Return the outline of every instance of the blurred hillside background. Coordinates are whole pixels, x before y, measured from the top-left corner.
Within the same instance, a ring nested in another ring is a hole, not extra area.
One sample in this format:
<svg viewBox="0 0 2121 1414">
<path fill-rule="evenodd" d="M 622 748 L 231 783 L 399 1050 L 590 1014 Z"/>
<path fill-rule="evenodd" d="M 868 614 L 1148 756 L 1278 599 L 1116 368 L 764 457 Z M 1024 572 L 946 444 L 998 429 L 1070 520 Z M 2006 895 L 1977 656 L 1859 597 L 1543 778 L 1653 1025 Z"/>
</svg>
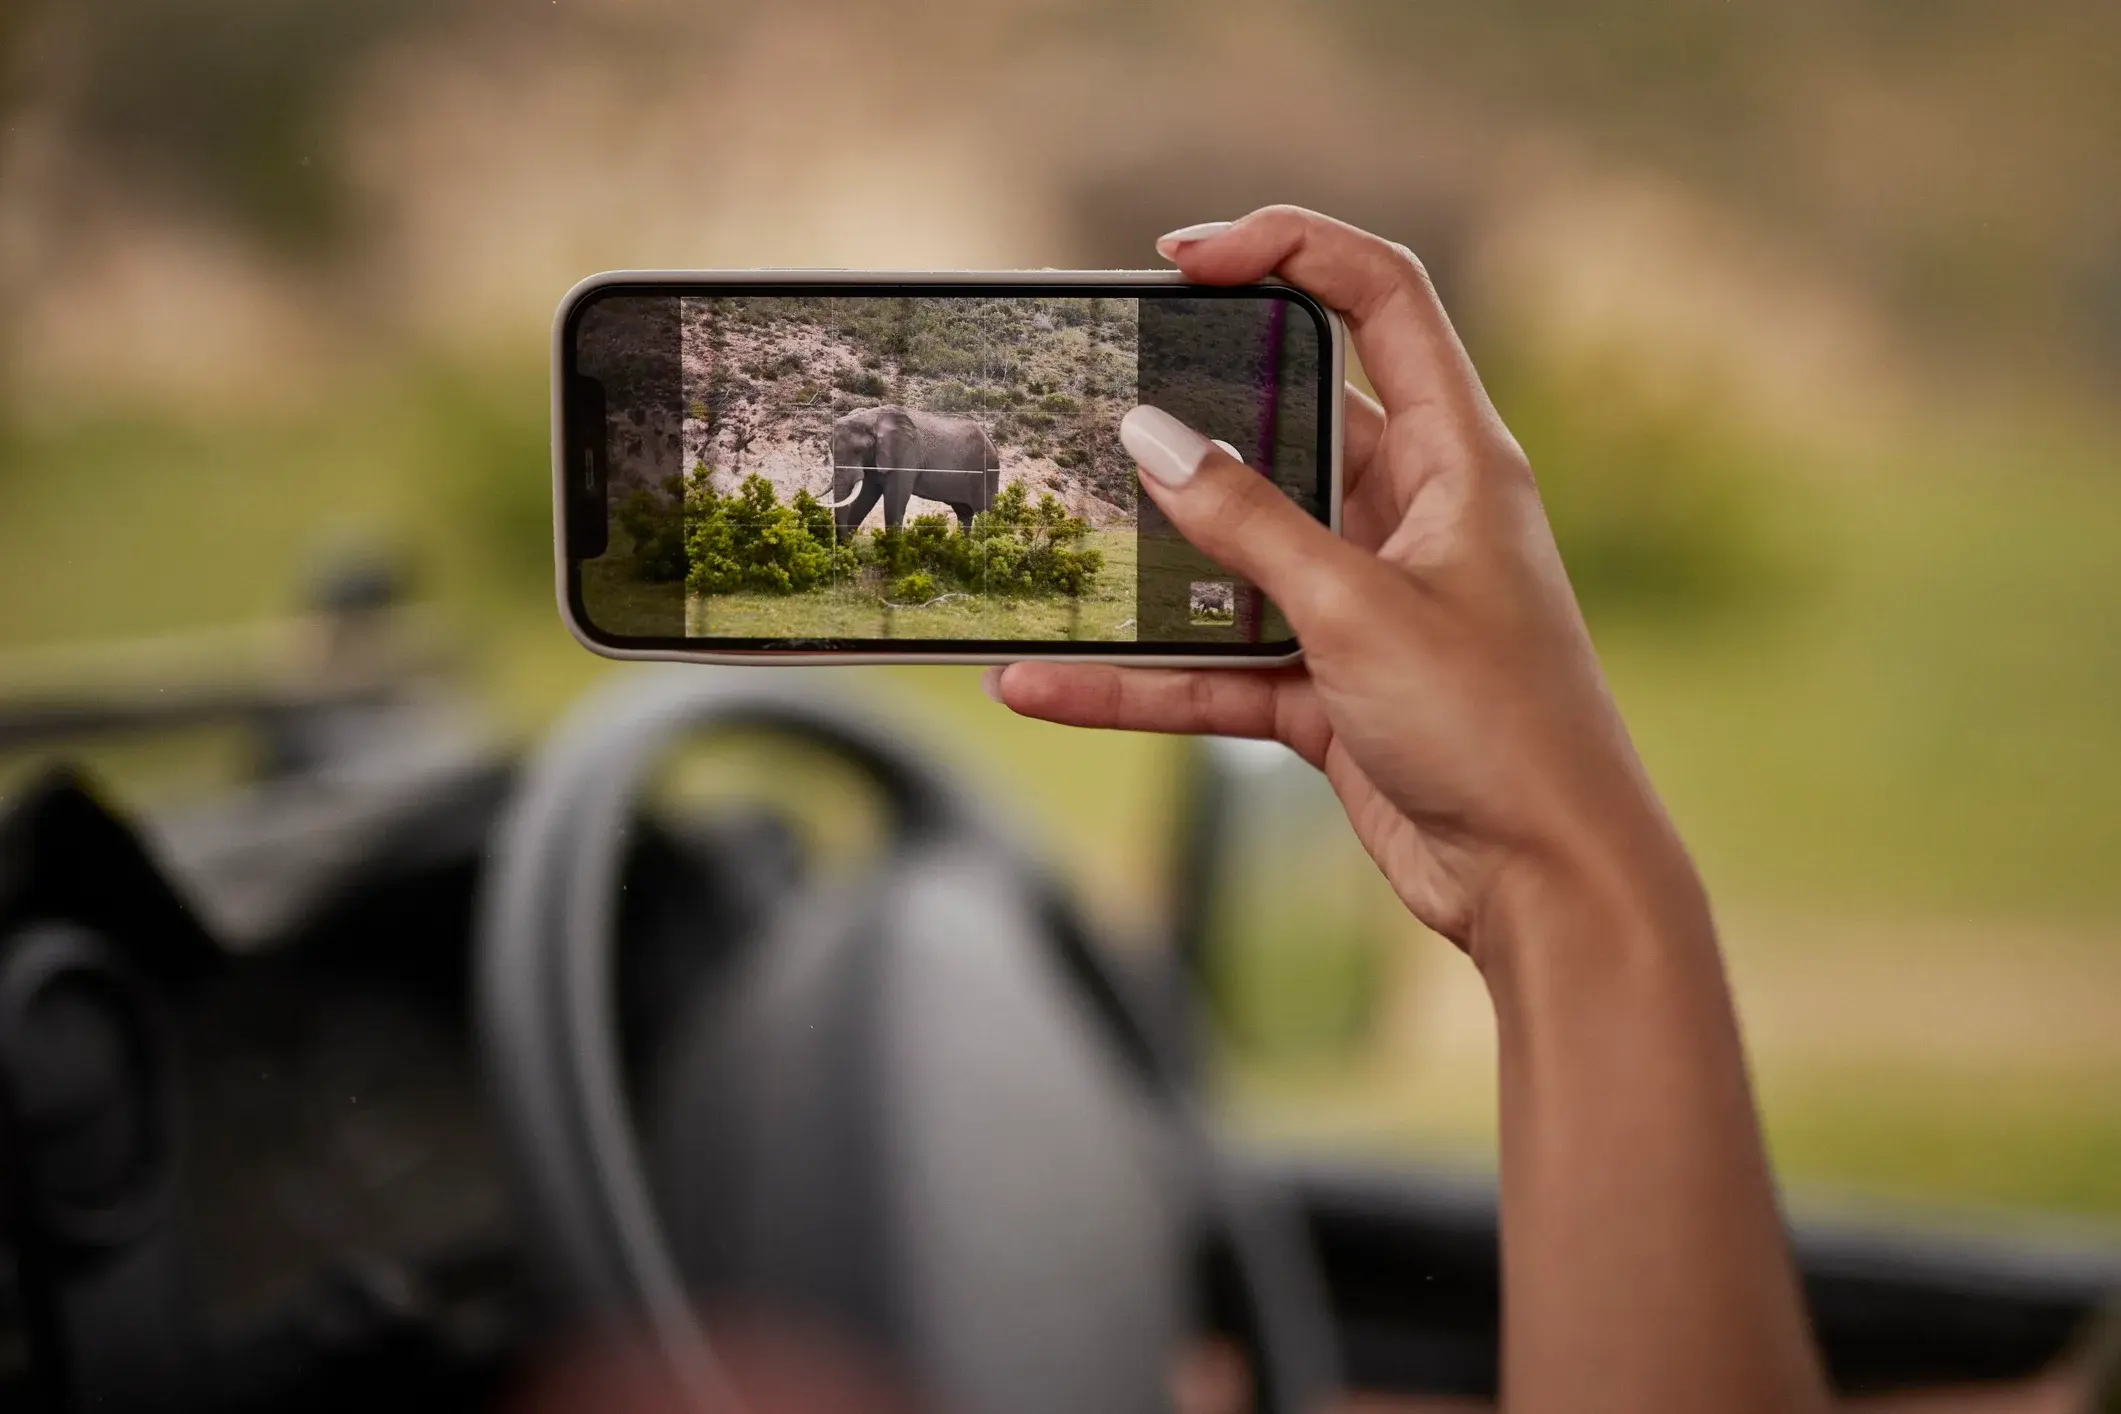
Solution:
<svg viewBox="0 0 2121 1414">
<path fill-rule="evenodd" d="M 2121 10 L 2109 0 L 1787 0 L 1773 7 L 1684 3 L 998 2 L 754 6 L 646 0 L 14 0 L 0 8 L 0 653 L 23 654 L 281 613 L 322 547 L 361 533 L 409 546 L 425 593 L 461 626 L 512 729 L 532 732 L 603 670 L 558 625 L 550 587 L 545 368 L 550 311 L 576 277 L 609 266 L 1142 266 L 1160 231 L 1282 199 L 1316 206 L 1410 243 L 1429 261 L 1503 412 L 1529 448 L 1626 714 L 1720 901 L 1776 1155 L 1798 1194 L 2121 1218 Z M 1224 1091 L 1248 1124 L 1336 1144 L 1483 1157 L 1494 1123 L 1485 1014 L 1471 973 L 1447 947 L 1394 931 L 1367 952 L 1260 942 L 1255 974 L 1317 985 L 1239 985 Z M 962 671 L 897 673 L 1123 929 L 1153 930 L 1181 756 L 1170 742 L 1070 733 L 1007 719 Z M 105 761 L 136 803 L 202 783 L 160 756 Z"/>
</svg>

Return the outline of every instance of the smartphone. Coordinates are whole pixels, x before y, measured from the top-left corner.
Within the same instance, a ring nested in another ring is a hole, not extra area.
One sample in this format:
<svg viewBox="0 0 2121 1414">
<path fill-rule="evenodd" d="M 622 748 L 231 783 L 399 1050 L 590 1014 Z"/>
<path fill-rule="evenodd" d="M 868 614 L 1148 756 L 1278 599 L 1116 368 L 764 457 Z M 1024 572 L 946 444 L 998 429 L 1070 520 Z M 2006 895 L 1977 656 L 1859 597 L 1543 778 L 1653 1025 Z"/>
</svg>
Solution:
<svg viewBox="0 0 2121 1414">
<path fill-rule="evenodd" d="M 1299 648 L 1283 615 L 1253 586 L 1193 549 L 1143 494 L 1116 427 L 1129 407 L 1153 403 L 1209 436 L 1327 525 L 1338 529 L 1344 344 L 1340 321 L 1314 298 L 1283 284 L 1204 288 L 1163 272 L 911 273 L 907 272 L 615 272 L 588 278 L 567 294 L 555 318 L 553 455 L 556 565 L 562 615 L 581 643 L 608 657 L 711 662 L 1005 661 L 1031 657 L 1177 665 L 1274 665 L 1294 660 Z"/>
</svg>

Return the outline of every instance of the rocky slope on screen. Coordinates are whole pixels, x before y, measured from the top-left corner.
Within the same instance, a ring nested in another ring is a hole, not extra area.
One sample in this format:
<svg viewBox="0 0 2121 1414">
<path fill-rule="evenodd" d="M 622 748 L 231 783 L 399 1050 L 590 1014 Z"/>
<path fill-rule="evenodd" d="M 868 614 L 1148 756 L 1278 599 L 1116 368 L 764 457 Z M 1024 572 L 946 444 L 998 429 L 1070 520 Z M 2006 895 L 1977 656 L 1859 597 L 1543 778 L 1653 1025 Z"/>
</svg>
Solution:
<svg viewBox="0 0 2121 1414">
<path fill-rule="evenodd" d="M 1137 335 L 1134 304 L 1125 300 L 986 298 L 920 300 L 749 298 L 685 300 L 681 328 L 686 406 L 682 437 L 686 467 L 708 466 L 718 489 L 731 491 L 746 475 L 763 475 L 786 500 L 800 489 L 829 498 L 829 434 L 837 417 L 859 408 L 890 404 L 973 418 L 986 425 L 1001 455 L 1002 484 L 1024 481 L 1032 495 L 1051 490 L 1072 512 L 1099 528 L 1132 523 L 1135 486 L 1131 462 L 1117 440 L 1116 423 L 1135 399 Z M 943 509 L 917 500 L 913 515 Z M 881 505 L 865 523 L 881 525 Z"/>
</svg>

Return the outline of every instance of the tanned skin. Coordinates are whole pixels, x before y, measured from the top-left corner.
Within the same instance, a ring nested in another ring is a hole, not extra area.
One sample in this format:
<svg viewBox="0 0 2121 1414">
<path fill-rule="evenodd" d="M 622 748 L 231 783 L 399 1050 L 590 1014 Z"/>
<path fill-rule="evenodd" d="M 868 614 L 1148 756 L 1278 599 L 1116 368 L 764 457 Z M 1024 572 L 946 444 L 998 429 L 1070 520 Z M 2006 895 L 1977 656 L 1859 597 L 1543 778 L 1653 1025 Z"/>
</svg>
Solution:
<svg viewBox="0 0 2121 1414">
<path fill-rule="evenodd" d="M 1407 249 L 1312 212 L 1272 206 L 1228 225 L 1177 232 L 1159 247 L 1193 281 L 1230 285 L 1278 275 L 1341 312 L 1379 400 L 1348 392 L 1343 534 L 1336 536 L 1262 477 L 1179 428 L 1161 451 L 1130 436 L 1148 496 L 1196 547 L 1261 588 L 1284 611 L 1305 651 L 1301 665 L 1283 670 L 1187 670 L 1024 662 L 990 673 L 988 690 L 1017 713 L 1078 726 L 1279 739 L 1327 775 L 1362 843 L 1414 916 L 1467 952 L 1492 997 L 1499 1037 L 1503 1311 L 1502 1406 L 1516 1414 L 1810 1414 L 1832 1403 L 1806 1320 L 1765 1156 L 1707 897 L 1617 712 L 1551 534 L 1527 458 L 1493 407 L 1421 264 Z"/>
</svg>

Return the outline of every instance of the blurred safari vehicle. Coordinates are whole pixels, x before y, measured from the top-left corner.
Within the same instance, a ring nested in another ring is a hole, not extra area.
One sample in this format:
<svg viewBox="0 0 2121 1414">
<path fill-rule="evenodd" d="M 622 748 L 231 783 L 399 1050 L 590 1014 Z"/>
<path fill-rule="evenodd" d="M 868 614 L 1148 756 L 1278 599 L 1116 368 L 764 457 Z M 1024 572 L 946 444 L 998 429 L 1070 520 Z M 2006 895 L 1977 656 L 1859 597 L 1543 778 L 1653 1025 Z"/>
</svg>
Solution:
<svg viewBox="0 0 2121 1414">
<path fill-rule="evenodd" d="M 1212 741 L 1193 751 L 1168 881 L 1169 937 L 1117 946 L 886 684 L 851 673 L 702 669 L 614 676 L 526 755 L 499 748 L 381 561 L 325 575 L 311 612 L 270 632 L 32 665 L 0 707 L 0 740 L 16 762 L 0 830 L 0 1069 L 7 1201 L 0 1382 L 9 1406 L 60 1411 L 600 1408 L 1314 1409 L 1344 1391 L 1410 1398 L 1494 1395 L 1499 1307 L 1495 1192 L 1472 1169 L 1237 1138 L 1210 1113 L 1218 1053 L 1345 1049 L 1374 1028 L 1392 929 L 1316 778 L 1276 747 Z M 2076 1350 L 2121 1279 L 2112 1246 L 1841 1222 L 1800 1225 L 1796 1239 L 1818 1330 L 1839 1385 L 1867 1393 L 2030 1378 Z M 243 767 L 184 807 L 133 811 L 66 754 L 203 750 Z M 127 684 L 143 661 L 167 685 L 175 650 L 212 664 L 178 691 Z"/>
</svg>

